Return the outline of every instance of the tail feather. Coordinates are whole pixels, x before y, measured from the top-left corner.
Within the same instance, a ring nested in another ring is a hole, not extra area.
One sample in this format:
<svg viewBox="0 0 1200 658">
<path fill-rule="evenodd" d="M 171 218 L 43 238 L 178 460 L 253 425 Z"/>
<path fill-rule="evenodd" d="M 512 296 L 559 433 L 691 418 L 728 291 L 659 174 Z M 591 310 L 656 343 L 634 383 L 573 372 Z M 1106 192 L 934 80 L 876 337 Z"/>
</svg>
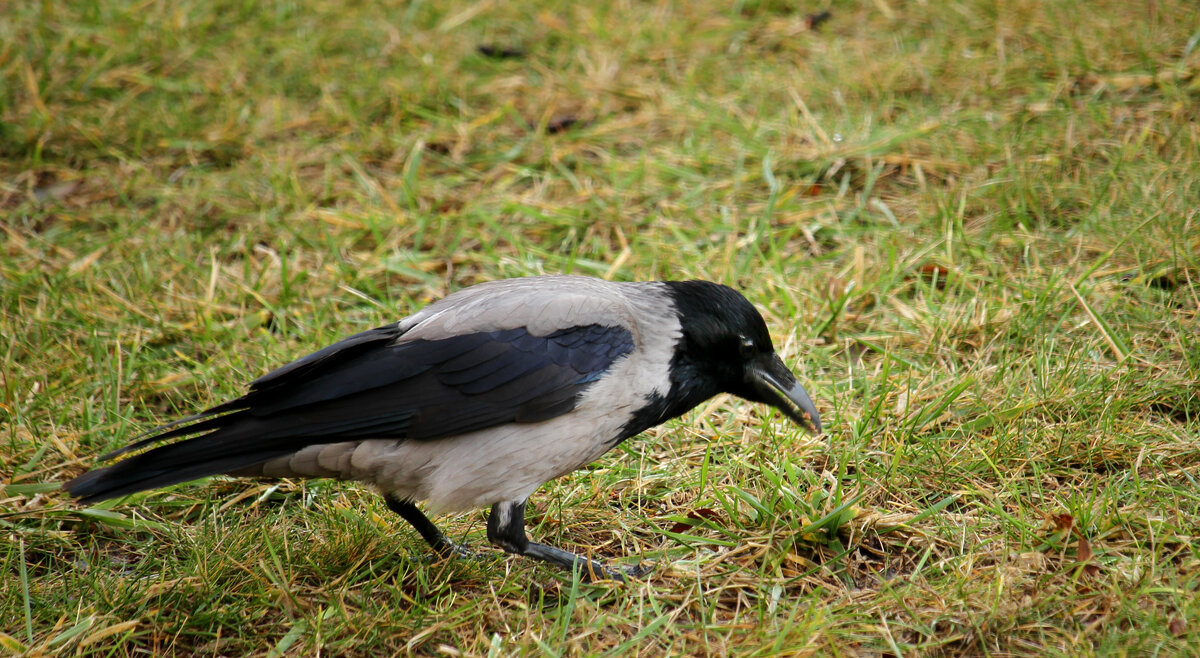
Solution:
<svg viewBox="0 0 1200 658">
<path fill-rule="evenodd" d="M 64 484 L 62 488 L 85 503 L 96 502 L 137 492 L 246 468 L 292 452 L 289 448 L 268 452 L 260 451 L 210 460 L 184 467 L 163 467 L 155 464 L 155 452 L 187 444 L 174 444 L 127 459 L 110 466 L 90 471 Z"/>
<path fill-rule="evenodd" d="M 235 414 L 228 413 L 244 409 L 248 406 L 240 398 L 154 428 L 137 436 L 132 443 L 100 457 L 104 462 L 164 440 L 222 428 L 229 425 Z"/>
<path fill-rule="evenodd" d="M 95 502 L 140 491 L 247 468 L 293 452 L 297 449 L 294 440 L 286 435 L 264 436 L 261 421 L 235 413 L 174 430 L 152 438 L 154 440 L 209 430 L 207 434 L 165 445 L 123 459 L 109 466 L 90 471 L 64 484 L 63 489 L 85 502 Z"/>
</svg>

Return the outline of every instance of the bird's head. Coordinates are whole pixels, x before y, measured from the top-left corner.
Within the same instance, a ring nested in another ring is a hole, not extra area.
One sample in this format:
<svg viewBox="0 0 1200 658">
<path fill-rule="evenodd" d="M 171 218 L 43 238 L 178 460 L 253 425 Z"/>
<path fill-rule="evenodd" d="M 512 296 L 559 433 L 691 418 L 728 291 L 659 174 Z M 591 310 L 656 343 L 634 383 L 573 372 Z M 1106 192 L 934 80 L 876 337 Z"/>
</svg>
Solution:
<svg viewBox="0 0 1200 658">
<path fill-rule="evenodd" d="M 680 354 L 688 363 L 692 376 L 702 378 L 710 386 L 750 401 L 771 405 L 799 424 L 810 427 L 817 435 L 823 431 L 821 421 L 813 401 L 775 351 L 764 320 L 755 307 L 738 292 L 726 286 L 704 281 L 670 282 L 679 312 L 683 338 Z"/>
</svg>

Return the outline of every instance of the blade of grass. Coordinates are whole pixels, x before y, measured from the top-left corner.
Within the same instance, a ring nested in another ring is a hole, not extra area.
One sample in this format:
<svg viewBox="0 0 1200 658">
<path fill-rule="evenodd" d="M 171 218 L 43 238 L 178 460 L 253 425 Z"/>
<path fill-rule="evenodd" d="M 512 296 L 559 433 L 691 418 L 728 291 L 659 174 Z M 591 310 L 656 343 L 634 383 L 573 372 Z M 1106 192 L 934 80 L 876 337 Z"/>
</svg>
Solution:
<svg viewBox="0 0 1200 658">
<path fill-rule="evenodd" d="M 896 525 L 879 530 L 878 534 L 883 535 L 905 527 L 912 527 L 916 524 L 932 515 L 941 511 L 951 504 L 955 502 L 960 498 L 960 494 L 951 494 L 910 518 Z"/>
<path fill-rule="evenodd" d="M 19 571 L 18 575 L 21 583 L 26 637 L 27 644 L 32 645 L 34 641 L 32 617 L 32 609 L 28 574 L 26 565 L 25 542 L 23 537 L 19 539 L 19 560 L 18 564 Z"/>
<path fill-rule="evenodd" d="M 1124 362 L 1130 355 L 1129 348 L 1116 332 L 1112 330 L 1109 326 L 1079 292 L 1073 284 L 1068 283 L 1068 287 L 1078 302 L 1107 343 L 1119 363 Z"/>
</svg>

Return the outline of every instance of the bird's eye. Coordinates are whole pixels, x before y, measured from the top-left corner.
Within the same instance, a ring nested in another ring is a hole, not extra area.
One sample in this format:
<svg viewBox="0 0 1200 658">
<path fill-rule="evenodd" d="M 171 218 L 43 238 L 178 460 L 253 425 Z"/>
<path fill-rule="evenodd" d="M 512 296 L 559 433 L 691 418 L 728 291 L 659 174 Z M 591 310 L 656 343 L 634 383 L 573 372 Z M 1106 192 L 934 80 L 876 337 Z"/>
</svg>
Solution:
<svg viewBox="0 0 1200 658">
<path fill-rule="evenodd" d="M 745 336 L 741 336 L 739 343 L 739 354 L 744 359 L 751 359 L 756 353 L 756 347 L 753 340 Z"/>
</svg>

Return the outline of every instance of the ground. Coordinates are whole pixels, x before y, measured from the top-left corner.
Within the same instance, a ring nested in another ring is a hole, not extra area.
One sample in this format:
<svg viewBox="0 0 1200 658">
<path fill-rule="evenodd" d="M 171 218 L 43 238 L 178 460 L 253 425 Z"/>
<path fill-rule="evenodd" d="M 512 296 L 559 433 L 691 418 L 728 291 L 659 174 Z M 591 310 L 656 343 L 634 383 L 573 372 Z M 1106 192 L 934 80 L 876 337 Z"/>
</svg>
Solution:
<svg viewBox="0 0 1200 658">
<path fill-rule="evenodd" d="M 8 4 L 0 25 L 0 537 L 0 645 L 9 653 L 107 655 L 616 655 L 1168 655 L 1192 652 L 1200 641 L 1200 55 L 1200 16 L 1191 0 L 1144 2 L 851 0 L 707 2 L 291 2 L 46 0 Z M 482 511 L 437 520 L 484 557 L 439 562 L 371 490 L 348 483 L 211 479 L 84 508 L 57 488 L 144 430 L 239 394 L 248 380 L 343 336 L 396 319 L 453 290 L 484 280 L 541 273 L 581 273 L 621 280 L 698 277 L 736 285 L 764 312 L 779 350 L 818 402 L 828 432 L 814 438 L 770 410 L 724 397 L 622 445 L 588 468 L 545 486 L 531 499 L 532 536 L 618 564 L 653 563 L 643 581 L 585 585 L 556 569 L 487 549 Z"/>
</svg>

